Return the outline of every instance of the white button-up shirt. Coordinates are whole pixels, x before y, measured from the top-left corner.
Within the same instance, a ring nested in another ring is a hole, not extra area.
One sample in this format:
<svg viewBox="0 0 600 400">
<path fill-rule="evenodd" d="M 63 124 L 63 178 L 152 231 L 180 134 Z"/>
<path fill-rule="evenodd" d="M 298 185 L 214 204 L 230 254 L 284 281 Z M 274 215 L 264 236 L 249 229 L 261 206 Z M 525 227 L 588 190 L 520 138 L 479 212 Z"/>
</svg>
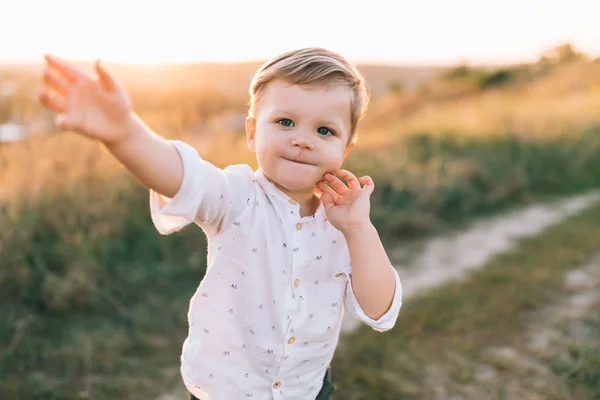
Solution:
<svg viewBox="0 0 600 400">
<path fill-rule="evenodd" d="M 151 217 L 157 230 L 165 236 L 193 222 L 203 229 L 208 241 L 207 271 L 191 300 L 188 313 L 189 331 L 182 348 L 181 363 L 182 378 L 187 389 L 200 400 L 261 399 L 314 399 L 321 389 L 325 373 L 333 357 L 339 336 L 344 308 L 378 331 L 388 330 L 395 324 L 401 305 L 401 284 L 397 273 L 394 299 L 388 312 L 376 321 L 364 313 L 353 292 L 351 284 L 351 262 L 344 236 L 327 221 L 322 204 L 313 216 L 300 217 L 298 204 L 268 180 L 259 168 L 255 173 L 249 165 L 233 165 L 221 170 L 201 158 L 194 148 L 179 141 L 171 141 L 179 153 L 183 163 L 183 180 L 178 192 L 172 199 L 166 199 L 150 190 Z"/>
</svg>

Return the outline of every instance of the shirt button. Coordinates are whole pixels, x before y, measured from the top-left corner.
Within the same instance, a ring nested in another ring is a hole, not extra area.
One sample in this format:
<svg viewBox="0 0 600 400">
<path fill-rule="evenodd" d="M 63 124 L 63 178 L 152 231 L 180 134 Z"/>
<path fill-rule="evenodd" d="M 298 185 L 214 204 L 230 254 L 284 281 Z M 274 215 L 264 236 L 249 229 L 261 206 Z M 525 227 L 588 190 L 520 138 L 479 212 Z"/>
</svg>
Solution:
<svg viewBox="0 0 600 400">
<path fill-rule="evenodd" d="M 297 223 L 296 225 L 296 229 L 299 230 L 303 229 L 302 228 L 302 223 Z"/>
<path fill-rule="evenodd" d="M 294 287 L 298 287 L 300 283 L 300 281 L 297 277 L 294 281 Z"/>
<path fill-rule="evenodd" d="M 293 199 L 289 199 L 289 203 L 292 205 L 296 205 L 298 203 Z"/>
<path fill-rule="evenodd" d="M 277 389 L 278 388 L 281 386 L 281 383 L 278 381 L 273 384 L 273 388 Z"/>
<path fill-rule="evenodd" d="M 288 343 L 289 344 L 293 344 L 295 341 L 295 337 L 293 336 L 289 338 Z"/>
</svg>

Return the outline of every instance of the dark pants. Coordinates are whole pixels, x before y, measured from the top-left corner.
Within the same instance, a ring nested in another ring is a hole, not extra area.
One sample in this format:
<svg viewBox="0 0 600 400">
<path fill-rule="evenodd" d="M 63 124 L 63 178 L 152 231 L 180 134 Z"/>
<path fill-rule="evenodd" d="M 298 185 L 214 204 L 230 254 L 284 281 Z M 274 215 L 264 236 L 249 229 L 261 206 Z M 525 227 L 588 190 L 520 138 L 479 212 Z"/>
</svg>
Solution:
<svg viewBox="0 0 600 400">
<path fill-rule="evenodd" d="M 329 400 L 334 391 L 335 387 L 332 381 L 331 368 L 332 367 L 328 367 L 324 379 L 323 385 L 320 391 L 315 400 Z M 188 393 L 189 395 L 188 400 L 199 400 L 190 393 Z"/>
</svg>

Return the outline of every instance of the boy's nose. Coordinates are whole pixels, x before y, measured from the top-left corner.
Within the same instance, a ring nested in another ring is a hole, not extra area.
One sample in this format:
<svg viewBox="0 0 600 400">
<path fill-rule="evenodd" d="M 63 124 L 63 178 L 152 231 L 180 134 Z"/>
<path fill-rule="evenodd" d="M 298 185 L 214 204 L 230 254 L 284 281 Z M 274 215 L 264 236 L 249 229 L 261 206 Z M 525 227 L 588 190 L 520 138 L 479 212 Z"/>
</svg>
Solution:
<svg viewBox="0 0 600 400">
<path fill-rule="evenodd" d="M 303 149 L 311 150 L 314 149 L 314 145 L 312 141 L 310 139 L 303 137 L 297 137 L 292 140 L 292 145 L 295 147 L 299 147 Z"/>
</svg>

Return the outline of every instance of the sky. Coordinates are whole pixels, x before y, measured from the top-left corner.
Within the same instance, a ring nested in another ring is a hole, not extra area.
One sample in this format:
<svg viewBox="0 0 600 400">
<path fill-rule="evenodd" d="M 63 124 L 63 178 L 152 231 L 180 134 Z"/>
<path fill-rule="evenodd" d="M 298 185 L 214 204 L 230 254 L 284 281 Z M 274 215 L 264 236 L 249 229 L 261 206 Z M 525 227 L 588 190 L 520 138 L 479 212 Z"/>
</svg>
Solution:
<svg viewBox="0 0 600 400">
<path fill-rule="evenodd" d="M 253 61 L 265 59 L 292 48 L 311 46 L 325 47 L 341 53 L 354 62 L 413 65 L 432 64 L 453 64 L 464 61 L 474 64 L 498 64 L 536 60 L 543 51 L 566 41 L 593 56 L 600 56 L 600 0 L 411 0 L 345 0 L 237 0 L 160 0 L 0 0 L 0 62 L 37 62 L 46 51 L 71 60 L 95 60 L 142 64 L 206 61 Z"/>
</svg>

